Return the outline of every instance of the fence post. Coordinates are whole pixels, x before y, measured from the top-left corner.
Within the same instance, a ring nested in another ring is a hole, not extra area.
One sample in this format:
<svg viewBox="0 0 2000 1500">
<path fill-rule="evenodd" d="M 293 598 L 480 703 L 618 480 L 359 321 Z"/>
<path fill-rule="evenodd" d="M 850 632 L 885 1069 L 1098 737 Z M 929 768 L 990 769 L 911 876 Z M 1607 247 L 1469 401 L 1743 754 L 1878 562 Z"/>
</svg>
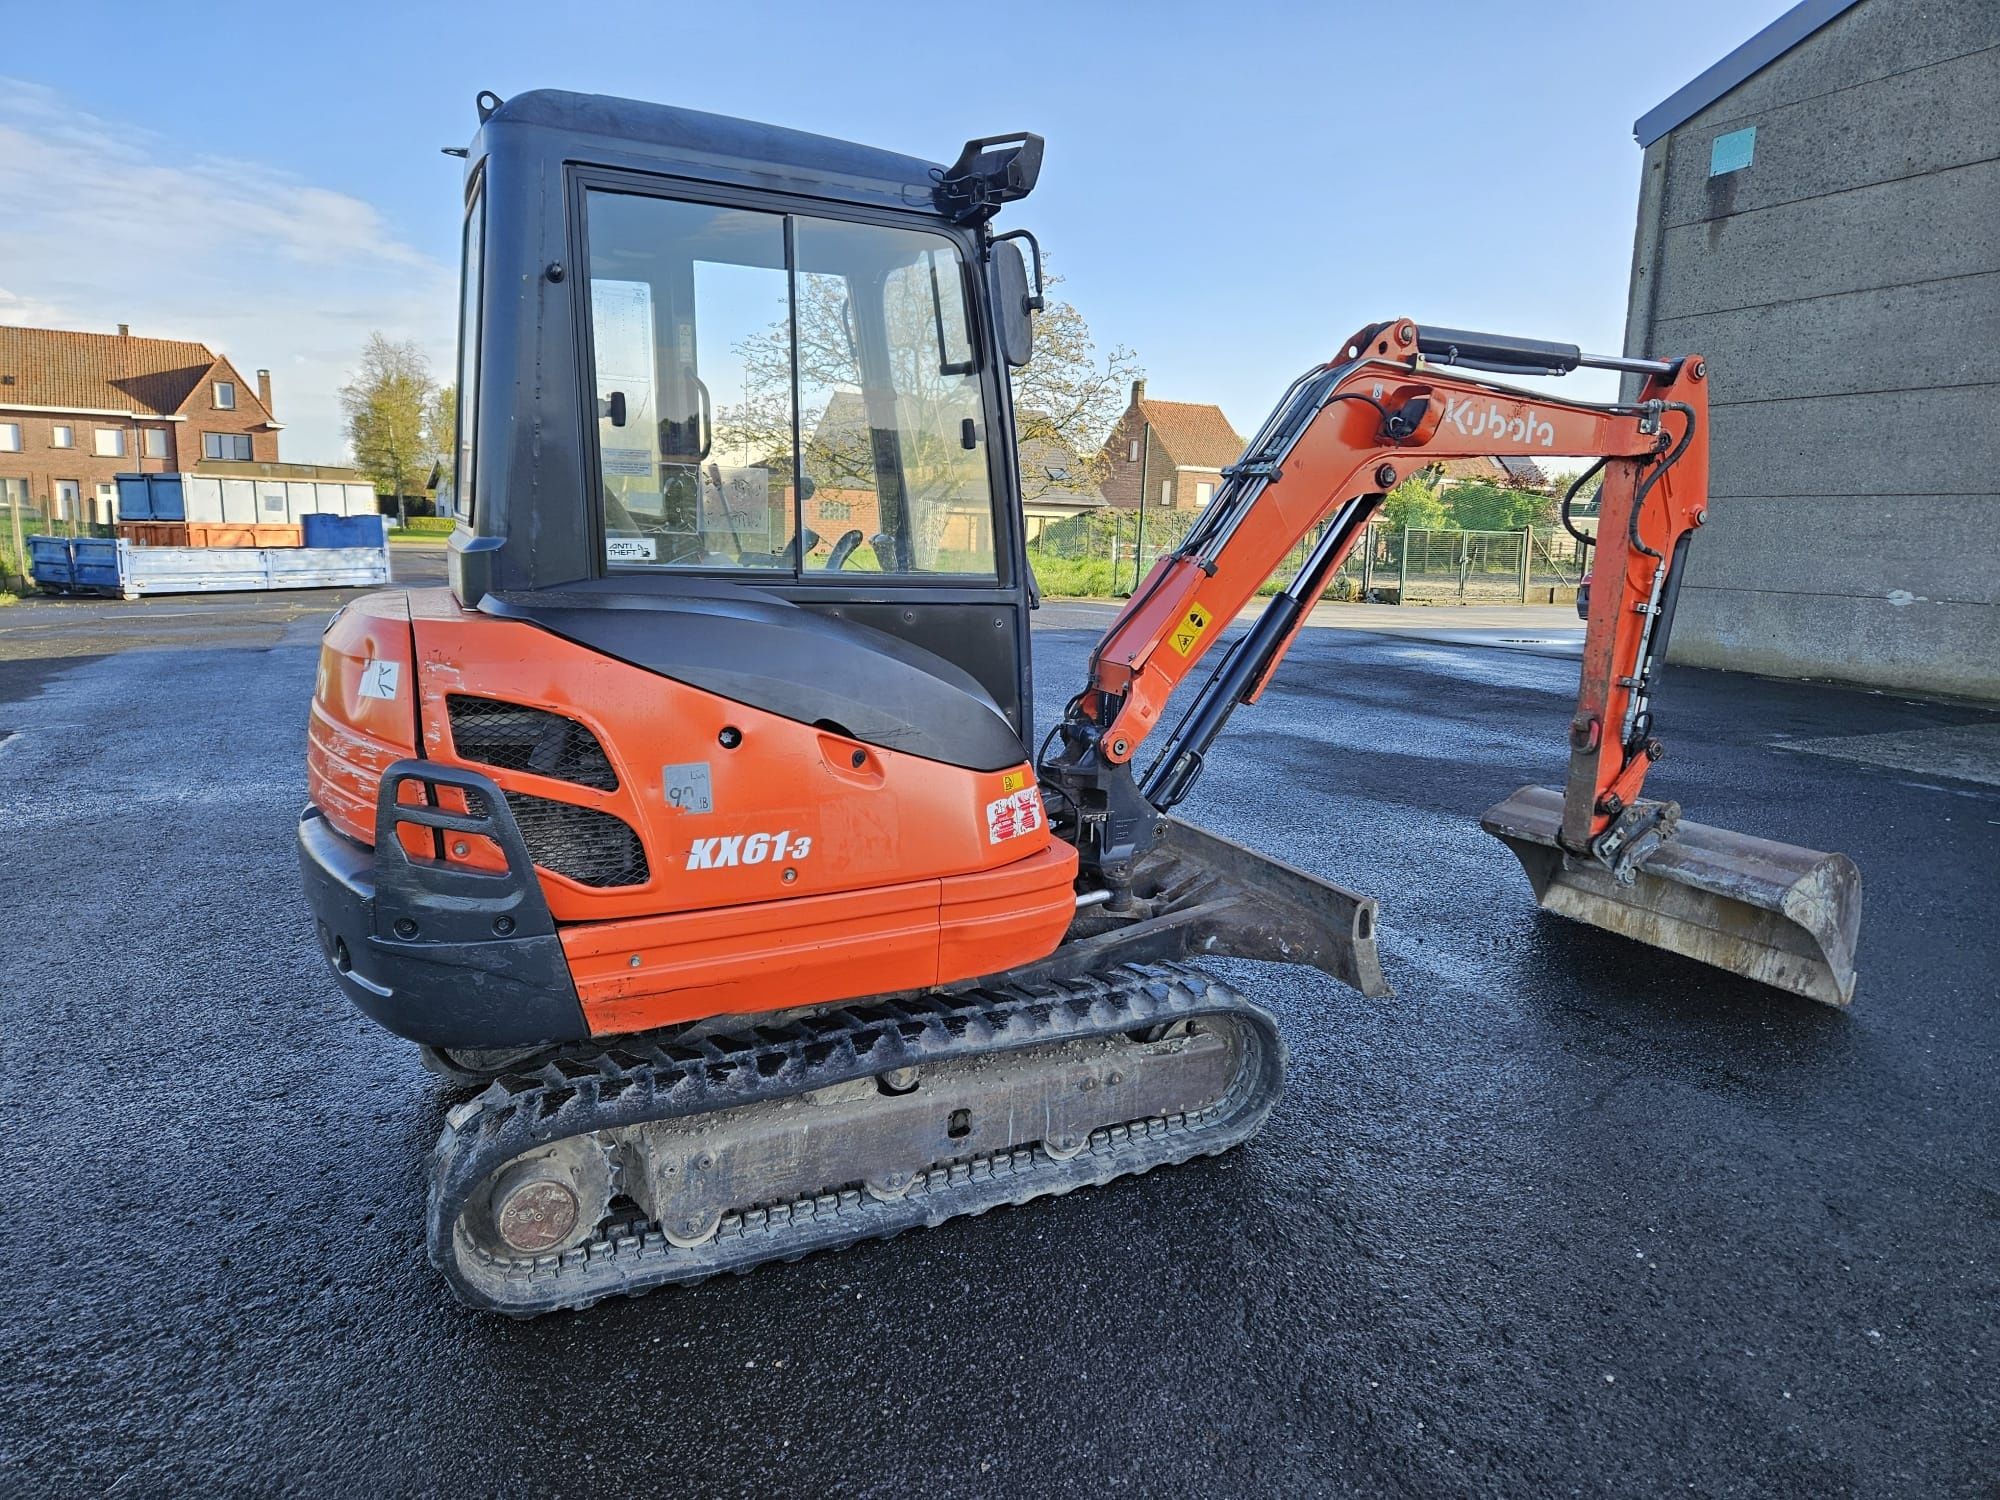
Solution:
<svg viewBox="0 0 2000 1500">
<path fill-rule="evenodd" d="M 1459 535 L 1459 557 L 1457 569 L 1457 589 L 1458 601 L 1462 606 L 1465 602 L 1466 586 L 1470 566 L 1469 553 L 1469 533 L 1461 531 Z"/>
<path fill-rule="evenodd" d="M 1375 544 L 1375 535 L 1373 521 L 1364 526 L 1362 557 L 1362 571 L 1360 593 L 1361 603 L 1369 602 L 1372 589 L 1373 556 Z"/>
<path fill-rule="evenodd" d="M 14 570 L 20 587 L 26 588 L 28 577 L 28 563 L 24 540 L 21 513 L 21 502 L 26 486 L 23 482 L 20 491 L 9 494 Z"/>
<path fill-rule="evenodd" d="M 1532 526 L 1523 528 L 1521 542 L 1520 579 L 1520 604 L 1527 605 L 1531 579 Z"/>
<path fill-rule="evenodd" d="M 1407 605 L 1408 556 L 1410 536 L 1410 528 L 1406 525 L 1402 530 L 1399 564 L 1398 606 Z"/>
</svg>

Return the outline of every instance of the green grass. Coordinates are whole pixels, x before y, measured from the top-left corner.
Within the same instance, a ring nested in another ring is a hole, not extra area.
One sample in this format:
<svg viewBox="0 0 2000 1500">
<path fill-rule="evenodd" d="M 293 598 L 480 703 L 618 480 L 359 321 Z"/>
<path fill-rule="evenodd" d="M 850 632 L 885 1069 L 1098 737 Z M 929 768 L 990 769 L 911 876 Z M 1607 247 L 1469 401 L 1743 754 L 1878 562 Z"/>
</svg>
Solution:
<svg viewBox="0 0 2000 1500">
<path fill-rule="evenodd" d="M 1044 597 L 1108 598 L 1112 592 L 1112 569 L 1108 559 L 1067 559 L 1042 556 L 1030 556 L 1034 571 Z"/>
<path fill-rule="evenodd" d="M 449 536 L 456 528 L 456 520 L 450 517 L 410 517 L 405 527 L 390 527 L 389 534 L 391 540 L 411 541 L 430 540 Z"/>
</svg>

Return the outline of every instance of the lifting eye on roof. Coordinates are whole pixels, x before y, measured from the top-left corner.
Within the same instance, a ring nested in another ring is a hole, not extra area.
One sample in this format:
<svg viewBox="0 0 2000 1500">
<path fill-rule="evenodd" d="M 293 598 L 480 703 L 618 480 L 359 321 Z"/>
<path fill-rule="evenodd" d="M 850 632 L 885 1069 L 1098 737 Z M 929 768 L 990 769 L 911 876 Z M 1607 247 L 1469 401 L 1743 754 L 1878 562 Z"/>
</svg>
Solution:
<svg viewBox="0 0 2000 1500">
<path fill-rule="evenodd" d="M 955 224 L 972 225 L 987 222 L 1003 204 L 1026 197 L 1036 185 L 1043 152 L 1043 139 L 1037 134 L 1024 132 L 973 139 L 966 143 L 955 163 L 940 176 L 933 196 L 941 212 Z"/>
<path fill-rule="evenodd" d="M 481 91 L 476 98 L 476 107 L 480 122 L 483 126 L 504 103 L 502 97 L 491 91 Z"/>
</svg>

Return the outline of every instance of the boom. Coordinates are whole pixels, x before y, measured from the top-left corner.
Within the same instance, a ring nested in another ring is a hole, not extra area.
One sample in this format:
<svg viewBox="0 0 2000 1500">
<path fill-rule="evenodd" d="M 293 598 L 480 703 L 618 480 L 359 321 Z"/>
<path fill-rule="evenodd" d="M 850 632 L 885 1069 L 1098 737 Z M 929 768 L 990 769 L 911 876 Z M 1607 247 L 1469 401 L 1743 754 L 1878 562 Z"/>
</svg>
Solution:
<svg viewBox="0 0 2000 1500">
<path fill-rule="evenodd" d="M 1705 363 L 1698 357 L 1661 361 L 1586 356 L 1570 346 L 1436 329 L 1399 319 L 1362 330 L 1334 360 L 1295 381 L 1180 546 L 1158 561 L 1092 653 L 1086 684 L 1051 737 L 1060 742 L 1039 768 L 1071 818 L 1085 867 L 1118 896 L 1163 814 L 1188 795 L 1230 713 L 1259 696 L 1312 606 L 1396 483 L 1429 464 L 1471 456 L 1598 455 L 1603 471 L 1596 565 L 1562 825 L 1564 847 L 1608 862 L 1637 855 L 1656 815 L 1632 813 L 1648 767 L 1660 754 L 1649 705 L 1653 675 L 1664 646 L 1688 535 L 1704 518 L 1707 457 Z M 1324 520 L 1330 523 L 1297 574 L 1225 655 L 1142 780 L 1134 780 L 1132 759 L 1158 726 L 1165 704 L 1294 546 Z M 1562 375 L 1582 364 L 1631 371 L 1647 377 L 1637 402 L 1604 405 L 1549 398 L 1474 379 L 1459 370 Z"/>
</svg>

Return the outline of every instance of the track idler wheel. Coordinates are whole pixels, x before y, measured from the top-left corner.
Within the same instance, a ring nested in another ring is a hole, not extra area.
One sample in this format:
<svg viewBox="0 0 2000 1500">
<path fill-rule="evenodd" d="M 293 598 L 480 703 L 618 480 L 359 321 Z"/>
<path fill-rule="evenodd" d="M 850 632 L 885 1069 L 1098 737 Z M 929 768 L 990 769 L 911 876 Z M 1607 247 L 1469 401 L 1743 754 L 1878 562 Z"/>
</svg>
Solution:
<svg viewBox="0 0 2000 1500">
<path fill-rule="evenodd" d="M 502 1259 L 532 1259 L 561 1254 L 587 1241 L 608 1212 L 611 1196 L 610 1167 L 603 1151 L 591 1137 L 580 1136 L 514 1159 L 494 1173 L 480 1203 L 464 1217 L 464 1226 L 481 1249 Z"/>
</svg>

